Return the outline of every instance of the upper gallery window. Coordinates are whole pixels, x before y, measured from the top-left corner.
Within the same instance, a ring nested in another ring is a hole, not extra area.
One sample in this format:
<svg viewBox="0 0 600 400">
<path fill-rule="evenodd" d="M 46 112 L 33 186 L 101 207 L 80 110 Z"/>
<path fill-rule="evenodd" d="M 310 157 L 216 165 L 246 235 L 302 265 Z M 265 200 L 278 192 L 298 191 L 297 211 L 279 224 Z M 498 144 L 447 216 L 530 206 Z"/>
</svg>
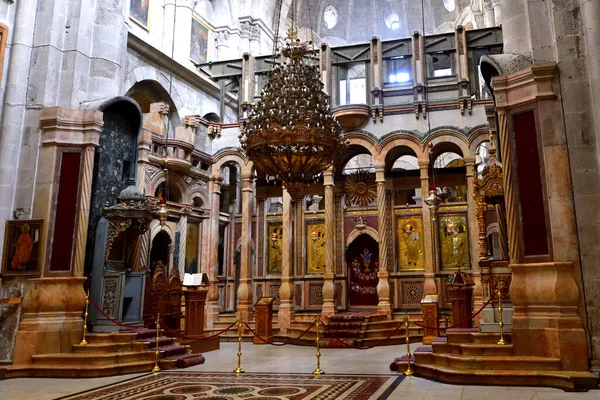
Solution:
<svg viewBox="0 0 600 400">
<path fill-rule="evenodd" d="M 396 30 L 400 28 L 400 24 L 399 17 L 396 13 L 393 13 L 388 15 L 385 19 L 385 23 L 388 28 L 392 30 Z"/>
<path fill-rule="evenodd" d="M 336 24 L 337 24 L 338 20 L 338 13 L 335 7 L 334 7 L 330 5 L 325 9 L 323 18 L 326 26 L 329 29 L 333 29 Z"/>
</svg>

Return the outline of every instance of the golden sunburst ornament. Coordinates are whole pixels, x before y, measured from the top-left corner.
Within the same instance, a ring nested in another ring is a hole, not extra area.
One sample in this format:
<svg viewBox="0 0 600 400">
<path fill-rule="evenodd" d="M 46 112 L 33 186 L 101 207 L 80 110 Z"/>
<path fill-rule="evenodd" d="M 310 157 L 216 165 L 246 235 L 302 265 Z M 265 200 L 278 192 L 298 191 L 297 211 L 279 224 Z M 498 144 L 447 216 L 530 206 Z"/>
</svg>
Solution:
<svg viewBox="0 0 600 400">
<path fill-rule="evenodd" d="M 354 206 L 367 206 L 371 204 L 375 201 L 377 193 L 377 185 L 372 175 L 366 171 L 362 170 L 359 170 L 352 173 L 345 182 L 344 189 L 347 200 Z"/>
</svg>

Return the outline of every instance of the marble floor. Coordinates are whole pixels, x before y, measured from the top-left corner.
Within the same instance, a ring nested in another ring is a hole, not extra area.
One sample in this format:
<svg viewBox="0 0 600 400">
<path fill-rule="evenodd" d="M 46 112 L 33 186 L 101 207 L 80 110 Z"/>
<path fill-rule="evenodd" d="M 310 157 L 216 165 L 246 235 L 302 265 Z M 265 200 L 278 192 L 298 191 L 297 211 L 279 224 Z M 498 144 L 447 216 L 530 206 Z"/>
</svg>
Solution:
<svg viewBox="0 0 600 400">
<path fill-rule="evenodd" d="M 390 400 L 438 400 L 496 400 L 500 399 L 517 400 L 556 400 L 561 399 L 600 400 L 600 390 L 583 393 L 568 393 L 561 390 L 549 388 L 466 386 L 444 384 L 416 377 L 406 377 L 388 398 Z M 142 375 L 135 374 L 115 377 L 88 379 L 63 379 L 25 378 L 0 381 L 0 400 L 50 400 L 87 390 L 108 385 Z M 316 367 L 315 348 L 299 346 L 278 347 L 243 343 L 242 367 L 248 372 L 311 373 Z M 405 346 L 387 346 L 361 351 L 350 349 L 322 349 L 321 367 L 327 374 L 371 374 L 396 375 L 388 369 L 390 362 L 405 352 Z M 203 354 L 206 358 L 205 364 L 186 369 L 186 371 L 231 372 L 237 365 L 237 343 L 222 343 L 220 350 Z M 410 346 L 416 348 L 421 344 L 414 344 Z"/>
</svg>

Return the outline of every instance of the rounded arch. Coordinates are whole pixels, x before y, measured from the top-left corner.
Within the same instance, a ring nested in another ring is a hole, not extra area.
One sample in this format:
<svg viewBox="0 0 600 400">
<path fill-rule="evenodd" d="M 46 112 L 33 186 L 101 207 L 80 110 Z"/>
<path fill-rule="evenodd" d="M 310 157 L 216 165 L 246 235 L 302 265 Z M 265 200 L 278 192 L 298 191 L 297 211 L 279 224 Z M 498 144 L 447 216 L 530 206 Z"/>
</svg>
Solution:
<svg viewBox="0 0 600 400">
<path fill-rule="evenodd" d="M 163 227 L 161 226 L 159 221 L 157 220 L 153 220 L 150 224 L 149 228 L 150 230 L 150 245 L 154 239 L 159 232 L 163 230 L 167 232 L 169 235 L 173 243 L 175 235 L 173 231 L 169 225 L 168 224 Z"/>
<path fill-rule="evenodd" d="M 486 228 L 486 237 L 487 237 L 494 233 L 499 233 L 499 224 L 496 222 L 492 222 L 494 223 L 490 223 Z"/>
<path fill-rule="evenodd" d="M 356 238 L 362 234 L 366 234 L 373 238 L 378 244 L 379 242 L 379 235 L 378 231 L 374 228 L 370 226 L 368 226 L 361 230 L 360 230 L 356 228 L 353 229 L 348 236 L 346 240 L 346 246 L 349 246 Z"/>
<path fill-rule="evenodd" d="M 361 132 L 350 132 L 348 133 L 344 133 L 344 137 L 348 142 L 349 146 L 359 146 L 367 150 L 367 152 L 375 158 L 379 154 L 378 145 L 377 141 L 369 135 Z"/>
<path fill-rule="evenodd" d="M 188 191 L 188 187 L 183 178 L 178 174 L 172 171 L 169 171 L 169 184 L 170 188 L 172 183 L 176 188 L 179 192 L 180 196 L 179 202 L 186 204 L 192 204 L 187 202 L 190 198 Z M 150 195 L 154 195 L 156 191 L 163 182 L 167 182 L 164 173 L 154 174 L 153 178 L 147 186 Z"/>
<path fill-rule="evenodd" d="M 472 156 L 467 139 L 463 133 L 453 130 L 441 130 L 430 135 L 424 143 L 425 146 L 430 146 L 430 153 L 440 153 L 447 151 L 457 152 L 463 159 Z"/>
<path fill-rule="evenodd" d="M 130 97 L 126 96 L 118 96 L 112 98 L 105 101 L 99 105 L 98 110 L 104 112 L 107 110 L 113 109 L 117 107 L 122 110 L 124 116 L 132 126 L 138 127 L 137 131 L 139 132 L 142 122 L 143 116 L 142 111 L 139 104 L 135 100 Z"/>
<path fill-rule="evenodd" d="M 418 159 L 424 158 L 424 149 L 422 144 L 416 137 L 406 134 L 394 134 L 385 138 L 380 145 L 381 150 L 378 161 L 386 165 L 386 169 L 391 169 L 394 160 L 403 155 L 413 155 Z"/>
<path fill-rule="evenodd" d="M 156 92 L 150 98 L 157 101 L 167 101 L 174 110 L 179 120 L 183 120 L 183 116 L 194 114 L 185 108 L 182 98 L 177 89 L 174 85 L 169 85 L 169 78 L 163 73 L 151 66 L 143 66 L 132 70 L 127 76 L 125 86 L 128 87 L 127 96 L 133 97 L 132 94 L 137 92 L 136 87 L 146 84 L 151 86 Z M 144 110 L 144 105 L 140 104 L 143 112 Z M 157 98 L 152 98 L 159 94 L 161 96 Z M 169 86 L 172 89 L 168 90 Z"/>
<path fill-rule="evenodd" d="M 240 236 L 237 241 L 235 247 L 236 250 L 241 249 L 242 239 L 244 239 Z M 255 250 L 255 246 L 254 241 L 251 237 L 249 240 L 251 250 Z"/>
<path fill-rule="evenodd" d="M 226 150 L 219 153 L 215 156 L 215 161 L 212 167 L 213 177 L 222 177 L 221 169 L 227 164 L 232 162 L 237 163 L 240 167 L 242 177 L 243 176 L 252 176 L 253 171 L 254 167 L 252 162 L 243 157 L 238 151 L 232 150 Z"/>
<path fill-rule="evenodd" d="M 208 196 L 206 190 L 202 188 L 198 188 L 188 193 L 186 204 L 190 204 L 196 206 L 194 207 L 207 208 L 208 202 Z M 200 200 L 202 204 L 201 205 L 197 205 L 196 199 Z"/>
<path fill-rule="evenodd" d="M 479 128 L 469 136 L 468 143 L 471 154 L 475 155 L 478 146 L 482 143 L 488 141 L 488 143 L 490 138 L 489 134 L 490 134 L 489 128 Z"/>
</svg>

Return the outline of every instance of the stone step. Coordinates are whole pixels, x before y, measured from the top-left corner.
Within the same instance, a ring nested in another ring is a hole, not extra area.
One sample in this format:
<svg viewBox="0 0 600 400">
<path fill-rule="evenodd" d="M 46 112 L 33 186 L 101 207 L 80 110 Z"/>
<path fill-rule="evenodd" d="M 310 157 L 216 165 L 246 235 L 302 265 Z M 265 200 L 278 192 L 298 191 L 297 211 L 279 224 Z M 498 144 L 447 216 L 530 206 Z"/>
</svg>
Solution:
<svg viewBox="0 0 600 400">
<path fill-rule="evenodd" d="M 466 343 L 483 344 L 495 344 L 499 341 L 500 337 L 500 333 L 482 333 L 478 331 L 461 331 L 449 330 L 446 332 L 447 342 L 450 344 L 462 344 Z M 507 343 L 511 343 L 511 334 L 505 334 L 504 338 Z"/>
<path fill-rule="evenodd" d="M 9 366 L 4 373 L 4 379 L 28 377 L 63 378 L 93 378 L 138 373 L 151 372 L 154 366 L 154 361 L 140 361 L 138 362 L 132 362 L 116 364 L 100 365 L 47 365 L 39 364 L 35 365 Z"/>
<path fill-rule="evenodd" d="M 433 351 L 436 353 L 445 353 L 460 354 L 468 356 L 513 356 L 513 345 L 511 344 L 502 345 L 494 344 L 457 344 L 433 343 Z"/>
<path fill-rule="evenodd" d="M 411 367 L 415 371 L 415 375 L 445 383 L 465 385 L 489 385 L 512 386 L 540 386 L 553 387 L 569 391 L 597 389 L 597 379 L 591 372 L 567 371 L 548 371 L 512 369 L 492 370 L 463 369 L 459 370 L 443 366 L 430 364 L 423 364 L 418 361 Z M 397 363 L 397 370 L 402 374 L 406 368 L 406 360 Z"/>
<path fill-rule="evenodd" d="M 88 343 L 123 343 L 132 341 L 138 338 L 136 333 L 123 333 L 115 332 L 113 333 L 89 333 L 85 336 Z"/>
<path fill-rule="evenodd" d="M 549 371 L 556 371 L 560 370 L 560 358 L 520 356 L 510 356 L 506 357 L 500 356 L 468 356 L 453 354 L 421 353 L 416 353 L 415 356 L 418 363 L 426 363 L 456 369 L 483 370 L 526 370 Z"/>
<path fill-rule="evenodd" d="M 72 345 L 72 353 L 116 353 L 132 351 L 141 351 L 147 347 L 144 343 L 128 342 L 122 343 L 89 343 L 86 345 L 76 344 Z"/>
<path fill-rule="evenodd" d="M 98 366 L 130 363 L 135 362 L 141 362 L 155 360 L 149 352 L 123 352 L 121 353 L 91 354 L 92 353 L 65 353 L 34 355 L 32 357 L 32 363 L 35 365 L 90 366 Z"/>
</svg>

